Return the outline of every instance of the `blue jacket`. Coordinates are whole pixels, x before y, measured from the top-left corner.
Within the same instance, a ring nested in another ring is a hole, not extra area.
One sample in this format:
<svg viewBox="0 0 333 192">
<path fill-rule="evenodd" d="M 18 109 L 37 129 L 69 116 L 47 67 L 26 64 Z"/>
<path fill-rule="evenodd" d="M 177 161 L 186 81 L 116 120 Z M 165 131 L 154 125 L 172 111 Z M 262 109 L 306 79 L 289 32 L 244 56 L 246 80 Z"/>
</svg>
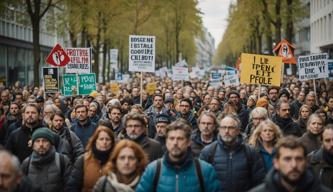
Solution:
<svg viewBox="0 0 333 192">
<path fill-rule="evenodd" d="M 162 159 L 160 175 L 158 184 L 155 191 L 162 192 L 176 192 L 174 191 L 183 192 L 199 192 L 200 188 L 199 179 L 196 174 L 195 165 L 191 153 L 188 158 L 182 166 L 178 169 L 169 163 L 168 163 L 166 158 L 167 154 L 166 152 Z M 214 192 L 219 191 L 219 185 L 220 185 L 213 167 L 209 164 L 203 161 L 199 160 L 201 168 L 204 181 L 204 187 L 206 192 Z M 157 160 L 148 165 L 145 171 L 142 176 L 139 184 L 136 189 L 137 192 L 148 192 L 153 191 L 153 183 L 156 171 L 157 165 Z"/>
<path fill-rule="evenodd" d="M 242 137 L 240 136 L 237 138 L 235 146 L 232 149 L 226 145 L 225 145 L 220 136 L 219 135 L 217 140 L 203 149 L 200 154 L 200 158 L 210 163 L 214 166 L 216 172 L 221 183 L 221 191 L 234 192 L 246 191 L 254 187 L 262 182 L 265 176 L 265 167 L 262 159 L 259 155 L 254 149 L 243 143 Z"/>
<path fill-rule="evenodd" d="M 71 128 L 73 131 L 78 137 L 81 141 L 84 148 L 87 144 L 89 139 L 93 134 L 96 128 L 97 127 L 95 123 L 94 123 L 90 121 L 92 120 L 88 119 L 87 123 L 83 125 L 80 124 L 79 121 L 76 121 L 73 123 Z"/>
</svg>

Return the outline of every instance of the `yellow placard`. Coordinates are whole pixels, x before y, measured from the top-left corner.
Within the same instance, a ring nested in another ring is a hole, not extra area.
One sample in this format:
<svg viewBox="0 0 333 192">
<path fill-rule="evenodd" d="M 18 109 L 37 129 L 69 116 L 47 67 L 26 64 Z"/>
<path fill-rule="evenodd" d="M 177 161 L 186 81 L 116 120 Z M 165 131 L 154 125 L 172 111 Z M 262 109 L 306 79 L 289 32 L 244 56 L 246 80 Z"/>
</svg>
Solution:
<svg viewBox="0 0 333 192">
<path fill-rule="evenodd" d="M 249 84 L 253 84 L 275 86 L 280 86 L 281 79 L 282 57 L 278 56 L 272 56 L 262 55 L 250 54 L 242 53 L 241 58 L 241 64 L 242 62 L 241 70 L 241 74 L 240 79 L 241 83 Z"/>
<path fill-rule="evenodd" d="M 119 90 L 120 90 L 119 85 L 118 83 L 110 83 L 110 88 L 112 93 L 118 94 Z"/>
<path fill-rule="evenodd" d="M 146 86 L 146 91 L 149 95 L 153 95 L 155 93 L 156 87 L 156 83 L 154 82 L 150 83 L 149 82 Z"/>
</svg>

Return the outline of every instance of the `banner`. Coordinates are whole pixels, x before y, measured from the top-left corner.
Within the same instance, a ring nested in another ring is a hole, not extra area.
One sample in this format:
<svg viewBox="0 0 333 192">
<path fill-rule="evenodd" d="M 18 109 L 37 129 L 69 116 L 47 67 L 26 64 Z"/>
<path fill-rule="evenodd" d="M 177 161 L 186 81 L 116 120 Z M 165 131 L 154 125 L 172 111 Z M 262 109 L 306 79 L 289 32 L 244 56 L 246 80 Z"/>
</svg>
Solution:
<svg viewBox="0 0 333 192">
<path fill-rule="evenodd" d="M 75 74 L 90 73 L 91 71 L 91 53 L 90 48 L 66 48 L 65 50 L 70 59 L 70 61 L 66 66 L 66 73 L 77 73 Z"/>
<path fill-rule="evenodd" d="M 281 79 L 281 75 L 282 57 L 276 56 L 259 55 L 242 53 L 241 58 L 242 67 L 241 72 L 240 81 L 241 83 L 250 84 L 256 84 L 272 86 L 280 86 Z"/>
<path fill-rule="evenodd" d="M 111 68 L 115 70 L 116 72 L 118 69 L 118 49 L 110 49 L 110 60 Z"/>
<path fill-rule="evenodd" d="M 129 71 L 144 72 L 155 72 L 155 36 L 146 36 L 130 35 L 129 38 Z"/>
<path fill-rule="evenodd" d="M 155 91 L 157 88 L 156 82 L 150 82 L 152 83 L 148 83 L 146 86 L 146 91 L 148 94 L 149 95 L 154 95 Z"/>
<path fill-rule="evenodd" d="M 59 88 L 59 72 L 58 68 L 47 67 L 43 67 L 43 73 L 44 85 L 44 89 L 46 94 L 49 93 L 54 93 L 58 92 Z"/>
<path fill-rule="evenodd" d="M 327 78 L 328 76 L 328 63 L 327 58 L 328 60 L 328 54 L 326 53 L 322 53 L 318 54 L 314 54 L 305 56 L 299 56 L 297 65 L 298 69 L 299 80 L 302 81 L 314 79 Z"/>
<path fill-rule="evenodd" d="M 333 80 L 333 60 L 327 60 L 328 62 L 329 77 L 329 80 Z"/>
<path fill-rule="evenodd" d="M 175 81 L 180 80 L 185 80 L 185 81 L 189 80 L 189 75 L 188 68 L 186 67 L 179 67 L 173 66 L 172 69 L 173 73 L 172 77 L 174 78 L 171 78 Z"/>
<path fill-rule="evenodd" d="M 113 82 L 110 84 L 111 92 L 111 93 L 118 94 L 120 89 L 119 84 L 115 82 Z"/>
<path fill-rule="evenodd" d="M 228 75 L 224 76 L 224 81 L 223 81 L 226 87 L 227 86 L 235 86 L 235 87 L 239 86 L 240 82 L 239 83 L 239 78 L 238 74 L 233 74 L 235 75 Z"/>
<path fill-rule="evenodd" d="M 63 77 L 63 95 L 66 96 L 71 96 L 76 94 L 77 92 L 77 84 L 78 80 L 77 79 L 77 75 L 75 74 L 64 74 Z"/>
<path fill-rule="evenodd" d="M 96 75 L 93 73 L 89 73 L 91 74 L 79 74 L 79 89 L 78 94 L 81 95 L 89 95 L 91 92 L 96 90 Z"/>
</svg>

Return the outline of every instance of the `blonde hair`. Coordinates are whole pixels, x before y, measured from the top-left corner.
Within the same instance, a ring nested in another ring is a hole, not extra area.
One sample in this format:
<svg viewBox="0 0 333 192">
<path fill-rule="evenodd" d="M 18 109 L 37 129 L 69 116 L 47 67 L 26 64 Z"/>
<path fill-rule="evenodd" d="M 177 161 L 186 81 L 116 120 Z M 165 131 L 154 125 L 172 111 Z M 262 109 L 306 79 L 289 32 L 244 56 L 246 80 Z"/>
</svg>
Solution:
<svg viewBox="0 0 333 192">
<path fill-rule="evenodd" d="M 254 147 L 258 147 L 261 141 L 260 135 L 264 128 L 267 127 L 273 128 L 274 136 L 273 144 L 275 145 L 280 138 L 282 138 L 282 132 L 278 126 L 272 121 L 269 119 L 265 119 L 267 120 L 262 121 L 255 130 L 254 130 L 249 139 L 248 144 L 254 146 Z"/>
</svg>

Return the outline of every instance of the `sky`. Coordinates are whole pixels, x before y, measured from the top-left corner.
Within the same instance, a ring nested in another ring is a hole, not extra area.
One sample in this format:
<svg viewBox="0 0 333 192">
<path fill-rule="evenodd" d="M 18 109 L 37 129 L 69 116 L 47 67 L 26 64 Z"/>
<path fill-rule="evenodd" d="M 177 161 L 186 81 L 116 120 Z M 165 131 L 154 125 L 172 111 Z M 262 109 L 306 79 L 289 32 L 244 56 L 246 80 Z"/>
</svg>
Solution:
<svg viewBox="0 0 333 192">
<path fill-rule="evenodd" d="M 202 13 L 203 21 L 204 26 L 205 26 L 215 39 L 215 46 L 216 48 L 222 39 L 223 35 L 223 34 L 227 26 L 228 10 L 230 3 L 233 0 L 199 0 L 199 2 L 198 6 Z"/>
</svg>

